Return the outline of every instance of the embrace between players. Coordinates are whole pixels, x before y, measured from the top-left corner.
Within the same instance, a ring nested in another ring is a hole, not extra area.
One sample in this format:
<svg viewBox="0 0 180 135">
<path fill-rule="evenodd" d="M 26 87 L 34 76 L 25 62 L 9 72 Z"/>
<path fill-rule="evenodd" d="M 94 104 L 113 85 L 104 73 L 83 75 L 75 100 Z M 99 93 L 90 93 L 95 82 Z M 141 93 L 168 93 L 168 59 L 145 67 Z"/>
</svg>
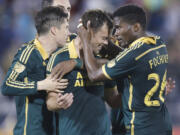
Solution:
<svg viewBox="0 0 180 135">
<path fill-rule="evenodd" d="M 17 122 L 14 131 L 14 135 L 96 135 L 172 135 L 172 130 L 171 121 L 165 103 L 165 96 L 174 88 L 175 82 L 170 79 L 166 82 L 167 72 L 168 56 L 165 43 L 159 36 L 147 34 L 146 29 L 146 15 L 142 8 L 134 5 L 129 5 L 123 6 L 116 10 L 112 15 L 100 10 L 92 10 L 85 12 L 82 16 L 77 29 L 77 35 L 70 34 L 69 30 L 70 4 L 68 0 L 43 0 L 42 7 L 44 8 L 36 14 L 35 21 L 38 36 L 32 41 L 22 46 L 18 51 L 7 74 L 2 87 L 2 93 L 5 95 L 15 96 L 17 115 Z M 112 107 L 111 122 L 109 117 L 105 105 L 105 101 Z"/>
</svg>

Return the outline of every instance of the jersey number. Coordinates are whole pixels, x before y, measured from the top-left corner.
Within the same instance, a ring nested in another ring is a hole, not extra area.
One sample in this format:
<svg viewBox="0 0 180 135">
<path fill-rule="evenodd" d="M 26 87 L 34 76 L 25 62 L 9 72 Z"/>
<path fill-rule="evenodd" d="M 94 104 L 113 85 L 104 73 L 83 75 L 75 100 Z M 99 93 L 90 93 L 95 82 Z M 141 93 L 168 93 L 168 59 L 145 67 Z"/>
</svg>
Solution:
<svg viewBox="0 0 180 135">
<path fill-rule="evenodd" d="M 147 93 L 144 99 L 144 101 L 145 105 L 149 107 L 152 106 L 160 106 L 160 99 L 163 103 L 164 101 L 163 92 L 164 92 L 166 85 L 166 81 L 167 71 L 166 71 L 163 77 L 162 83 L 161 84 L 161 88 L 159 94 L 159 100 L 151 100 L 151 98 L 157 91 L 159 87 L 160 83 L 160 78 L 158 74 L 157 73 L 153 73 L 148 75 L 148 80 L 155 80 L 156 83 L 155 84 Z"/>
</svg>

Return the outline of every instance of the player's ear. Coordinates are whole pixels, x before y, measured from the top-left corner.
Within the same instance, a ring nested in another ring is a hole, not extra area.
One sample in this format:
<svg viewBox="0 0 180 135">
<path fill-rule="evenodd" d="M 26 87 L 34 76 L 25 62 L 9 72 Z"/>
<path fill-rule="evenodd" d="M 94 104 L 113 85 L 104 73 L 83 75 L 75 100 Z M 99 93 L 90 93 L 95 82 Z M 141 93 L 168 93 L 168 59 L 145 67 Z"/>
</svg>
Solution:
<svg viewBox="0 0 180 135">
<path fill-rule="evenodd" d="M 140 32 L 141 30 L 141 25 L 139 23 L 135 23 L 132 28 L 133 33 L 135 34 Z"/>
<path fill-rule="evenodd" d="M 51 37 L 52 36 L 56 36 L 57 31 L 56 27 L 51 27 L 49 32 L 50 32 Z"/>
</svg>

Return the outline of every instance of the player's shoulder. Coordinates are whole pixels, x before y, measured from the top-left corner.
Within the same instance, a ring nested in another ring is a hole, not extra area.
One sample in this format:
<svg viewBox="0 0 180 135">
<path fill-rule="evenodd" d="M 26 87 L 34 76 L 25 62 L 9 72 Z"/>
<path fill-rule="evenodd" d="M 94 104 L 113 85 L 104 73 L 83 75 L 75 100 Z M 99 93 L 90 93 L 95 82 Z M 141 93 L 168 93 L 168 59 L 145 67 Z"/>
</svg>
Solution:
<svg viewBox="0 0 180 135">
<path fill-rule="evenodd" d="M 119 54 L 116 58 L 117 60 L 118 61 L 124 57 L 125 56 L 129 58 L 129 59 L 133 59 L 138 56 L 145 53 L 145 54 L 150 52 L 157 48 L 157 49 L 162 47 L 166 47 L 166 45 L 165 45 L 163 40 L 158 36 L 149 36 L 145 37 L 142 37 L 136 40 L 130 44 L 128 48 L 125 49 L 121 52 Z"/>
<path fill-rule="evenodd" d="M 56 51 L 51 54 L 49 61 L 52 61 L 54 59 L 63 58 L 68 56 L 68 46 L 67 45 L 61 48 L 57 48 Z"/>
<path fill-rule="evenodd" d="M 129 47 L 130 49 L 135 50 L 141 48 L 151 48 L 159 46 L 163 44 L 165 44 L 165 43 L 161 37 L 159 36 L 154 36 L 156 35 L 152 36 L 142 37 L 133 42 Z"/>
<path fill-rule="evenodd" d="M 133 42 L 129 47 L 130 52 L 131 51 L 134 51 L 134 54 L 137 55 L 139 54 L 147 51 L 147 53 L 152 51 L 156 49 L 163 48 L 161 47 L 166 47 L 165 43 L 164 42 L 160 37 L 161 36 L 148 36 L 146 37 L 142 37 Z"/>
<path fill-rule="evenodd" d="M 68 57 L 68 46 L 64 46 L 63 48 L 57 48 L 55 52 L 52 53 L 49 59 L 49 61 L 47 67 L 47 71 L 51 71 L 53 67 L 59 63 L 60 62 L 66 59 L 67 61 Z"/>
<path fill-rule="evenodd" d="M 160 50 L 161 51 L 164 53 L 167 53 L 166 48 L 165 42 L 163 40 L 160 36 L 147 36 L 149 37 L 144 37 L 139 40 L 137 41 L 139 42 L 137 42 L 130 47 L 131 50 L 134 50 L 134 56 L 136 61 L 140 59 L 141 58 L 146 57 L 150 57 L 151 55 L 151 54 L 154 54 L 154 51 Z M 149 54 L 150 54 L 149 56 L 148 54 Z"/>
<path fill-rule="evenodd" d="M 17 58 L 21 63 L 26 64 L 30 57 L 32 57 L 31 53 L 32 55 L 35 51 L 35 47 L 34 40 L 31 41 L 27 43 L 24 43 L 18 50 L 15 56 L 15 58 Z"/>
<path fill-rule="evenodd" d="M 33 41 L 33 40 L 29 42 L 27 42 L 22 44 L 20 48 L 18 49 L 18 53 L 22 53 L 22 52 L 30 50 L 30 48 L 33 49 L 35 49 L 35 45 Z"/>
<path fill-rule="evenodd" d="M 52 58 L 52 57 L 65 56 L 67 53 L 68 55 L 68 46 L 67 45 L 61 48 L 57 48 L 56 51 L 54 51 L 50 57 Z"/>
</svg>

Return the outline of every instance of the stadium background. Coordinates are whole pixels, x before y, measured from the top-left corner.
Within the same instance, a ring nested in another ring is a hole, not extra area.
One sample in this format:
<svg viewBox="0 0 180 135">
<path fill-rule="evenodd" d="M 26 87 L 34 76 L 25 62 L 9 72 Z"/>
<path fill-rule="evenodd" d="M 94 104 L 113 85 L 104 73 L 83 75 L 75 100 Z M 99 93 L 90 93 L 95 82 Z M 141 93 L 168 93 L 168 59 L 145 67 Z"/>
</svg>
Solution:
<svg viewBox="0 0 180 135">
<path fill-rule="evenodd" d="M 173 124 L 173 135 L 180 135 L 180 77 L 180 46 L 179 42 L 180 38 L 180 0 L 70 0 L 72 7 L 71 14 L 70 27 L 70 31 L 75 32 L 78 20 L 81 16 L 83 12 L 89 9 L 96 8 L 103 9 L 112 13 L 115 9 L 124 4 L 131 3 L 137 4 L 143 6 L 147 12 L 148 18 L 148 31 L 159 35 L 166 41 L 168 49 L 169 57 L 169 63 L 168 76 L 170 76 L 176 80 L 176 87 L 171 94 L 167 95 L 167 103 L 172 120 Z M 17 50 L 21 45 L 23 43 L 33 39 L 36 33 L 33 22 L 33 17 L 38 10 L 40 10 L 41 4 L 41 0 L 0 0 L 0 84 L 1 84 L 5 74 L 6 74 L 7 70 L 11 63 L 13 57 Z M 0 135 L 12 135 L 12 129 L 16 121 L 16 117 L 15 106 L 14 102 L 13 97 L 5 97 L 0 94 Z"/>
</svg>

